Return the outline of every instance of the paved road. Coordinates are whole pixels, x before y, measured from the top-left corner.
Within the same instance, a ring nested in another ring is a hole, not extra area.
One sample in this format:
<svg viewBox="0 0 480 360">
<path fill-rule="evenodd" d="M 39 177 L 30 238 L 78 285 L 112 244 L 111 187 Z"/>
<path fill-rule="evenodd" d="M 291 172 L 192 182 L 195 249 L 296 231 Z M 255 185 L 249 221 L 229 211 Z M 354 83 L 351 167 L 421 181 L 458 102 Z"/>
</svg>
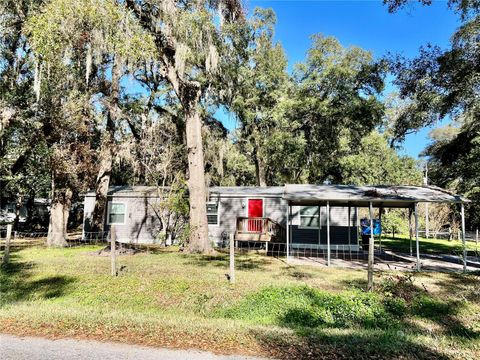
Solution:
<svg viewBox="0 0 480 360">
<path fill-rule="evenodd" d="M 95 359 L 108 360 L 177 360 L 211 360 L 260 360 L 260 358 L 234 355 L 227 356 L 215 355 L 211 353 L 192 350 L 175 350 L 151 348 L 139 346 L 111 343 L 105 343 L 93 341 L 66 339 L 58 340 L 52 340 L 40 338 L 26 337 L 19 337 L 0 334 L 0 360 L 7 360 L 91 360 Z"/>
</svg>

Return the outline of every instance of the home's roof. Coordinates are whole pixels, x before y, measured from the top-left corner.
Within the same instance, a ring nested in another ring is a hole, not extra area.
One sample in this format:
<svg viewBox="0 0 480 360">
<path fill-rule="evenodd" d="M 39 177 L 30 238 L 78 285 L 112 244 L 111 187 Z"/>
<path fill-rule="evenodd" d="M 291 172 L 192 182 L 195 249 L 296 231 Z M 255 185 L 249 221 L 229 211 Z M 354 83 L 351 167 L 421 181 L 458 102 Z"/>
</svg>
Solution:
<svg viewBox="0 0 480 360">
<path fill-rule="evenodd" d="M 230 187 L 210 187 L 208 191 L 210 195 L 220 195 L 228 197 L 262 196 L 273 196 L 282 197 L 284 189 L 284 186 L 257 187 L 255 186 L 232 186 Z M 114 186 L 109 188 L 108 192 L 108 196 L 129 197 L 158 197 L 162 187 L 158 188 L 154 186 Z M 95 191 L 90 191 L 83 195 L 91 198 L 95 196 Z M 164 188 L 168 190 L 168 187 Z"/>
<path fill-rule="evenodd" d="M 453 194 L 443 189 L 435 187 L 405 186 L 364 186 L 342 185 L 310 185 L 288 184 L 284 186 L 271 186 L 267 187 L 247 186 L 209 187 L 209 195 L 227 197 L 281 197 L 293 204 L 321 204 L 325 205 L 327 201 L 333 206 L 352 206 L 367 207 L 371 201 L 374 206 L 395 207 L 409 207 L 418 202 L 457 203 L 468 202 L 468 200 L 458 195 Z M 123 197 L 161 197 L 161 189 L 154 186 L 115 186 L 109 188 L 108 196 Z M 96 192 L 92 191 L 85 194 L 86 197 L 94 197 Z"/>
<path fill-rule="evenodd" d="M 282 197 L 284 190 L 284 186 L 269 186 L 265 187 L 253 186 L 236 186 L 222 187 L 219 186 L 215 187 L 210 187 L 208 191 L 210 194 L 227 196 L 234 197 L 257 196 L 273 196 Z"/>
<path fill-rule="evenodd" d="M 458 195 L 453 194 L 443 189 L 432 187 L 406 186 L 362 186 L 340 185 L 308 185 L 286 184 L 284 190 L 284 198 L 293 203 L 325 203 L 328 201 L 333 205 L 340 206 L 344 206 L 349 204 L 353 206 L 368 206 L 371 201 L 374 206 L 397 207 L 407 207 L 412 205 L 417 202 L 458 203 L 469 201 Z"/>
</svg>

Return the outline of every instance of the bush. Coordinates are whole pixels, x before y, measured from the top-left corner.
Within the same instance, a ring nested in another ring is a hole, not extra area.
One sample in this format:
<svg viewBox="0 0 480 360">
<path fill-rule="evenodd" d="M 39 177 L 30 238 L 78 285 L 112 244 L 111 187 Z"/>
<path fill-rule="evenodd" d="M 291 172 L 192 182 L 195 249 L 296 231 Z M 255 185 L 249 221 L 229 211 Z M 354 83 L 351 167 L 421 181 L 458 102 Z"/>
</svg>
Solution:
<svg viewBox="0 0 480 360">
<path fill-rule="evenodd" d="M 373 293 L 366 293 L 359 291 L 348 292 L 340 294 L 331 294 L 306 286 L 299 287 L 268 287 L 248 296 L 233 307 L 224 311 L 219 315 L 230 318 L 239 319 L 265 324 L 272 324 L 293 327 L 334 327 L 341 328 L 354 326 L 371 327 L 384 327 L 392 325 L 395 321 L 385 309 L 378 295 Z"/>
<path fill-rule="evenodd" d="M 395 297 L 386 297 L 384 300 L 385 310 L 392 315 L 400 318 L 405 316 L 408 310 L 406 301 L 404 299 Z"/>
<path fill-rule="evenodd" d="M 382 281 L 377 289 L 377 293 L 380 293 L 383 297 L 388 298 L 396 298 L 403 299 L 406 304 L 410 304 L 415 297 L 423 293 L 423 292 L 416 287 L 413 282 L 412 274 L 406 274 L 404 275 L 397 275 L 388 277 Z"/>
</svg>

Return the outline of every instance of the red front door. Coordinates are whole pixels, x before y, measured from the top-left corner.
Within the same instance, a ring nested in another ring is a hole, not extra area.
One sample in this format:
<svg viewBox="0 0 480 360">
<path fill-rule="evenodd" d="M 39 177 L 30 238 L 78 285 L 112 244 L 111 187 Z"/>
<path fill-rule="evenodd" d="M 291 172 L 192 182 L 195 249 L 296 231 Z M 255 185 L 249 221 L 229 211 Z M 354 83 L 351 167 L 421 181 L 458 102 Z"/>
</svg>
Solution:
<svg viewBox="0 0 480 360">
<path fill-rule="evenodd" d="M 263 218 L 263 199 L 248 199 L 248 218 Z M 262 228 L 263 220 L 261 219 L 252 219 L 248 221 L 248 231 L 258 232 L 262 232 Z"/>
</svg>

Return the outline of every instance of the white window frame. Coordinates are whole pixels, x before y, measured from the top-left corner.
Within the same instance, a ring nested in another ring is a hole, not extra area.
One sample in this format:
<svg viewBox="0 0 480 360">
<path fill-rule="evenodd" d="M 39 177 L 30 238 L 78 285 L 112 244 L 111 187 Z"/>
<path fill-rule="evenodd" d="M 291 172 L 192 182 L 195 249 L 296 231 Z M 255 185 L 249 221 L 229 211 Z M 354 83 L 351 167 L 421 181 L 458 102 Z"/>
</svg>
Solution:
<svg viewBox="0 0 480 360">
<path fill-rule="evenodd" d="M 210 226 L 219 227 L 220 225 L 220 220 L 219 216 L 220 212 L 220 201 L 209 201 L 208 203 L 207 201 L 207 206 L 213 204 L 215 204 L 217 207 L 217 219 L 216 224 L 209 224 L 208 221 L 208 211 L 207 214 L 207 225 Z M 214 214 L 209 214 L 212 215 Z"/>
<path fill-rule="evenodd" d="M 321 229 L 321 207 L 317 205 L 301 205 L 299 206 L 298 217 L 299 223 L 298 228 L 301 229 Z M 302 217 L 309 217 L 307 218 L 317 217 L 319 226 L 306 226 L 302 225 L 302 220 L 301 222 Z M 302 215 L 301 213 L 301 209 L 305 207 L 316 207 L 318 210 L 318 214 L 317 216 L 309 215 Z"/>
<path fill-rule="evenodd" d="M 126 202 L 116 201 L 109 201 L 107 205 L 107 225 L 125 225 L 126 223 L 128 211 L 127 213 L 127 204 Z M 114 204 L 119 204 L 124 205 L 124 221 L 120 223 L 121 222 L 110 222 L 110 220 L 111 206 Z"/>
</svg>

